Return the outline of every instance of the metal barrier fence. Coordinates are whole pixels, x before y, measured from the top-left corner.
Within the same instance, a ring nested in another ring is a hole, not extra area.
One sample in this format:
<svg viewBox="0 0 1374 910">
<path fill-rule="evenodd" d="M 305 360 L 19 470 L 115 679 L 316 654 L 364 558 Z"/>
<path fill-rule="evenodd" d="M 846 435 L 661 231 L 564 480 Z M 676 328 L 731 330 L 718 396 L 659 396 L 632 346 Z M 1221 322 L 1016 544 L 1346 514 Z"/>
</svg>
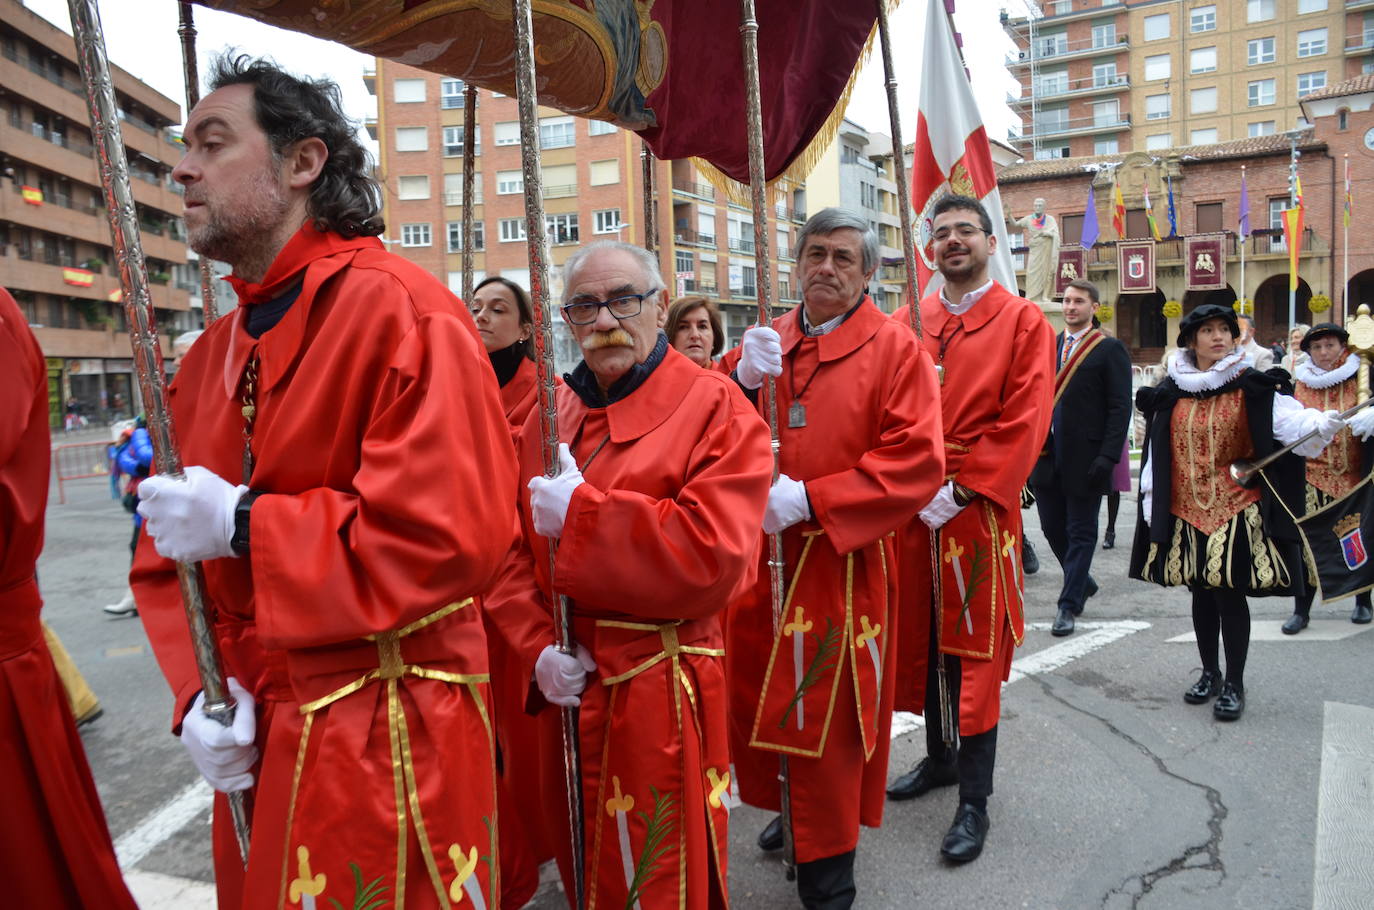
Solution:
<svg viewBox="0 0 1374 910">
<path fill-rule="evenodd" d="M 52 451 L 52 462 L 58 487 L 60 505 L 65 503 L 65 492 L 64 485 L 66 481 L 107 476 L 111 473 L 107 451 L 110 444 L 106 442 L 92 442 L 70 444 L 55 446 Z"/>
</svg>

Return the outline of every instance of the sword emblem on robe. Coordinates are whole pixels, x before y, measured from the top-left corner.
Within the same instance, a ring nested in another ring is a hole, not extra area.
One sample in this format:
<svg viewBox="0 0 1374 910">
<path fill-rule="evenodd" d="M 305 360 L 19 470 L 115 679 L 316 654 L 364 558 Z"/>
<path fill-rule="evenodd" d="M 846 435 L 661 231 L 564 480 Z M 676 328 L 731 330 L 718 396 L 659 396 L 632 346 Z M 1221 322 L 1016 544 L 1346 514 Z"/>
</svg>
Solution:
<svg viewBox="0 0 1374 910">
<path fill-rule="evenodd" d="M 1023 584 L 1020 573 L 1021 569 L 1017 554 L 1019 548 L 1016 538 L 1008 531 L 1003 530 L 1002 556 L 1010 562 L 1012 569 L 1012 576 L 1014 587 L 1017 593 L 1018 601 L 1024 606 Z"/>
<path fill-rule="evenodd" d="M 813 627 L 813 623 L 804 619 L 804 608 L 799 604 L 795 610 L 794 619 L 783 627 L 783 634 L 792 636 L 794 663 L 794 680 L 799 691 L 802 687 L 805 673 L 803 664 L 804 660 L 804 634 L 810 631 Z M 802 699 L 797 699 L 795 708 L 797 727 L 800 732 L 804 727 L 803 708 Z"/>
<path fill-rule="evenodd" d="M 461 902 L 465 893 L 476 910 L 486 910 L 485 899 L 481 892 L 479 883 L 474 874 L 479 858 L 476 846 L 471 847 L 465 858 L 459 845 L 455 843 L 449 846 L 448 854 L 457 871 L 454 879 L 449 888 L 449 897 L 455 904 Z"/>
<path fill-rule="evenodd" d="M 606 813 L 616 819 L 621 857 L 627 890 L 633 893 L 635 873 L 628 828 L 628 813 L 634 808 L 635 800 L 630 794 L 622 795 L 618 776 L 612 776 L 614 796 L 606 801 Z M 637 909 L 639 905 L 637 900 L 634 905 Z"/>
<path fill-rule="evenodd" d="M 967 630 L 970 635 L 973 633 L 971 616 L 967 610 L 970 594 L 964 573 L 961 559 L 966 549 L 958 545 L 952 536 L 944 556 L 944 561 L 950 564 L 954 573 L 961 600 L 965 608 L 963 612 Z"/>
<path fill-rule="evenodd" d="M 298 877 L 289 884 L 289 896 L 291 903 L 300 903 L 305 910 L 316 910 L 316 899 L 326 888 L 326 876 L 322 873 L 311 875 L 309 848 L 302 843 L 296 849 Z"/>
<path fill-rule="evenodd" d="M 878 689 L 881 693 L 882 677 L 882 666 L 876 640 L 882 629 L 882 624 L 871 625 L 867 615 L 860 615 L 861 630 L 855 640 L 855 645 L 861 647 L 865 645 L 874 665 Z"/>
</svg>

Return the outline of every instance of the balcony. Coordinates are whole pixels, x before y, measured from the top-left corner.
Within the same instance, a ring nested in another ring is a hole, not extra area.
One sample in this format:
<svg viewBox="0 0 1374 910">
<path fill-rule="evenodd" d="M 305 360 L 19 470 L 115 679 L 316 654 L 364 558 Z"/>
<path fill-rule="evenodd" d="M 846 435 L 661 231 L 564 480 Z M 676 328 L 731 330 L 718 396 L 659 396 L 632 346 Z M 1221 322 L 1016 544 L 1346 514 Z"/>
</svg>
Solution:
<svg viewBox="0 0 1374 910">
<path fill-rule="evenodd" d="M 1080 39 L 1073 41 L 1050 42 L 1039 40 L 1028 48 L 1019 50 L 1013 55 L 1008 55 L 1007 65 L 1011 67 L 1028 66 L 1033 60 L 1041 62 L 1051 60 L 1062 61 L 1129 50 L 1128 36 L 1120 35 L 1115 43 L 1092 38 Z"/>
<path fill-rule="evenodd" d="M 1345 5 L 1345 10 L 1374 9 L 1374 0 L 1346 0 Z"/>
<path fill-rule="evenodd" d="M 731 252 L 747 253 L 751 254 L 755 252 L 755 243 L 753 239 L 741 237 L 730 237 L 728 240 L 728 247 Z"/>
<path fill-rule="evenodd" d="M 1031 138 L 1064 137 L 1112 132 L 1131 127 L 1130 114 L 1119 114 L 1114 117 L 1085 117 L 1043 121 L 1034 125 L 1032 132 L 1021 136 L 1019 141 L 1023 143 L 1028 142 Z"/>
<path fill-rule="evenodd" d="M 679 228 L 675 230 L 675 238 L 678 243 L 683 243 L 714 248 L 716 247 L 716 237 L 712 234 L 708 234 L 688 229 Z"/>
<path fill-rule="evenodd" d="M 445 206 L 460 206 L 464 204 L 463 195 L 462 191 L 447 191 L 443 193 Z M 483 197 L 480 191 L 473 194 L 472 205 L 483 205 Z"/>
<path fill-rule="evenodd" d="M 375 66 L 364 67 L 362 74 L 362 78 L 369 95 L 376 96 L 376 71 Z"/>
<path fill-rule="evenodd" d="M 692 182 L 675 180 L 673 184 L 674 191 L 714 202 L 715 196 L 715 189 L 712 185 Z"/>
<path fill-rule="evenodd" d="M 577 184 L 566 184 L 564 185 L 544 185 L 543 190 L 544 198 L 563 198 L 577 195 Z"/>
<path fill-rule="evenodd" d="M 1109 77 L 1090 77 L 1073 80 L 1042 82 L 1038 90 L 1038 99 L 1043 100 L 1078 97 L 1114 93 L 1129 90 L 1129 74 L 1117 74 Z M 1030 99 L 1024 95 L 1017 103 L 1028 103 Z"/>
<path fill-rule="evenodd" d="M 714 284 L 709 284 L 700 281 L 688 282 L 693 285 L 694 290 L 690 289 L 694 293 L 704 296 L 711 297 L 715 297 L 719 295 L 718 287 Z"/>
<path fill-rule="evenodd" d="M 1348 56 L 1360 54 L 1374 50 L 1374 31 L 1363 31 L 1347 35 L 1344 44 L 1344 54 Z M 1374 0 L 1367 4 L 1374 9 Z"/>
<path fill-rule="evenodd" d="M 1041 22 L 1052 21 L 1058 23 L 1097 15 L 1105 11 L 1119 10 L 1124 11 L 1125 7 L 1121 0 L 1049 0 L 1042 4 L 1044 16 Z"/>
</svg>

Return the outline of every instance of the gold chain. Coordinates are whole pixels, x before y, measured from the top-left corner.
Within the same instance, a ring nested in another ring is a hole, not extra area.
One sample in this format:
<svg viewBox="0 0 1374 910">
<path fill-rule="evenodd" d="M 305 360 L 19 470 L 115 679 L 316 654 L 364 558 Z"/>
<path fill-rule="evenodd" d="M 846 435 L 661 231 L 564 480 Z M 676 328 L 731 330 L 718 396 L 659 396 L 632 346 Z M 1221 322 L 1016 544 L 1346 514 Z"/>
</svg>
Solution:
<svg viewBox="0 0 1374 910">
<path fill-rule="evenodd" d="M 245 366 L 241 386 L 242 415 L 244 420 L 243 431 L 244 444 L 243 455 L 243 484 L 249 484 L 253 467 L 252 441 L 256 414 L 256 403 L 258 376 L 258 356 L 256 350 L 250 357 Z"/>
</svg>

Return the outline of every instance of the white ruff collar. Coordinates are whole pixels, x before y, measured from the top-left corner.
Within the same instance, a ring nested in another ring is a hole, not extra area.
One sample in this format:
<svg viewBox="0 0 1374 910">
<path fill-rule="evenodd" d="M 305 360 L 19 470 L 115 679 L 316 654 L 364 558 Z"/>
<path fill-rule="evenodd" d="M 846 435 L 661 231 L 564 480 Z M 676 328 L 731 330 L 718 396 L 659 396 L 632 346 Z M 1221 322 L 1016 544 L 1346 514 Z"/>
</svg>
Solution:
<svg viewBox="0 0 1374 910">
<path fill-rule="evenodd" d="M 1217 389 L 1224 385 L 1246 368 L 1245 351 L 1238 347 L 1225 357 L 1215 363 L 1206 371 L 1199 370 L 1196 366 L 1191 351 L 1182 348 L 1177 349 L 1168 363 L 1168 374 L 1183 391 L 1195 394 L 1204 391 Z"/>
<path fill-rule="evenodd" d="M 1330 371 L 1324 371 L 1317 367 L 1311 359 L 1299 364 L 1296 368 L 1296 378 L 1305 385 L 1311 388 L 1320 390 L 1332 387 L 1341 383 L 1353 376 L 1357 372 L 1359 364 L 1359 355 L 1350 353 L 1343 364 Z"/>
</svg>

